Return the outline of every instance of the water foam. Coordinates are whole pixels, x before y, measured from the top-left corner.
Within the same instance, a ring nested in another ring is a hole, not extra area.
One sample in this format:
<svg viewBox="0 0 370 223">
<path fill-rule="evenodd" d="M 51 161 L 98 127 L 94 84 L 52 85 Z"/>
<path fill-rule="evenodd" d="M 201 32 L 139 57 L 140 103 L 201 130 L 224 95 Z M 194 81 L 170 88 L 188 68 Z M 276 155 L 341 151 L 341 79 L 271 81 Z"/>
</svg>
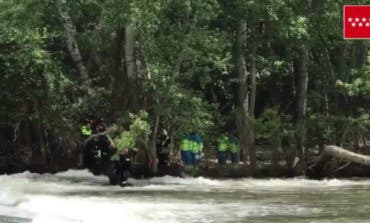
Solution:
<svg viewBox="0 0 370 223">
<path fill-rule="evenodd" d="M 13 175 L 0 175 L 0 215 L 30 218 L 36 223 L 51 222 L 67 222 L 71 223 L 82 222 L 118 222 L 122 221 L 129 222 L 220 222 L 245 219 L 249 217 L 278 216 L 309 216 L 323 212 L 320 207 L 309 206 L 298 203 L 291 203 L 293 199 L 298 199 L 302 191 L 312 192 L 316 191 L 339 190 L 355 187 L 370 187 L 370 180 L 340 180 L 336 179 L 319 181 L 301 178 L 289 179 L 255 179 L 219 180 L 203 178 L 182 178 L 166 176 L 140 180 L 130 179 L 134 186 L 122 188 L 117 186 L 109 186 L 106 177 L 100 176 L 94 176 L 85 170 L 71 170 L 55 174 L 37 174 L 26 172 Z M 279 191 L 288 191 L 286 201 L 282 200 Z"/>
</svg>

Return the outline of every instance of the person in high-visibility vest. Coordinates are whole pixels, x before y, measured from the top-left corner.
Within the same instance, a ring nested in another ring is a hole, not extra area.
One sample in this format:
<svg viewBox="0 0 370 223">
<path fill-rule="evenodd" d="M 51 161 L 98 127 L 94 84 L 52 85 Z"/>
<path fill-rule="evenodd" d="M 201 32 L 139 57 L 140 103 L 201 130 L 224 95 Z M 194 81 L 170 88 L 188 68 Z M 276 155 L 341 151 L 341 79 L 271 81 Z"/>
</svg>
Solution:
<svg viewBox="0 0 370 223">
<path fill-rule="evenodd" d="M 228 142 L 229 146 L 230 155 L 231 161 L 234 165 L 235 164 L 239 163 L 239 139 L 235 136 L 230 134 Z"/>
<path fill-rule="evenodd" d="M 190 157 L 189 160 L 190 161 L 188 166 L 186 167 L 185 168 L 187 173 L 192 175 L 194 176 L 198 174 L 198 170 L 199 170 L 198 166 L 201 155 L 201 152 L 203 147 L 202 138 L 194 131 L 190 133 L 189 138 Z"/>
<path fill-rule="evenodd" d="M 186 134 L 182 136 L 180 143 L 181 156 L 183 164 L 185 168 L 192 164 L 191 160 L 192 142 L 190 136 L 187 134 Z"/>
<path fill-rule="evenodd" d="M 202 150 L 203 148 L 203 144 L 201 136 L 195 132 L 193 132 L 191 133 L 192 139 L 192 162 L 194 167 L 196 167 L 198 166 L 201 155 Z"/>
<path fill-rule="evenodd" d="M 228 143 L 229 141 L 228 136 L 226 134 L 222 134 L 217 141 L 218 143 L 217 150 L 218 148 L 218 163 L 219 165 L 223 165 L 226 164 L 226 160 L 228 155 L 229 143 Z"/>
<path fill-rule="evenodd" d="M 93 134 L 91 122 L 87 120 L 85 125 L 82 125 L 80 131 L 81 129 L 81 133 L 83 137 L 88 137 L 92 135 Z"/>
</svg>

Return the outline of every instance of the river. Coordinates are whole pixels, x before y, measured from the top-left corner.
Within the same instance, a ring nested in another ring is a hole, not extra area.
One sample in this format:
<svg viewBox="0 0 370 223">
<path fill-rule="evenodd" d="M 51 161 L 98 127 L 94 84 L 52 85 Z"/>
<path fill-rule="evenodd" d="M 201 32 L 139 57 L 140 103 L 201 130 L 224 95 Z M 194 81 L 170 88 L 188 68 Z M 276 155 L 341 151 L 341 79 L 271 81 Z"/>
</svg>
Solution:
<svg viewBox="0 0 370 223">
<path fill-rule="evenodd" d="M 370 222 L 370 180 L 363 179 L 343 180 L 332 179 L 319 181 L 303 179 L 255 179 L 217 180 L 202 178 L 178 178 L 169 176 L 140 180 L 129 179 L 133 185 L 128 187 L 110 186 L 107 182 L 107 178 L 92 175 L 85 170 L 71 170 L 55 174 L 35 174 L 27 172 L 13 175 L 0 175 L 0 222 L 44 222 L 51 223 L 104 222 L 108 223 L 119 222 L 184 222 L 188 223 L 197 222 L 332 222 Z"/>
</svg>

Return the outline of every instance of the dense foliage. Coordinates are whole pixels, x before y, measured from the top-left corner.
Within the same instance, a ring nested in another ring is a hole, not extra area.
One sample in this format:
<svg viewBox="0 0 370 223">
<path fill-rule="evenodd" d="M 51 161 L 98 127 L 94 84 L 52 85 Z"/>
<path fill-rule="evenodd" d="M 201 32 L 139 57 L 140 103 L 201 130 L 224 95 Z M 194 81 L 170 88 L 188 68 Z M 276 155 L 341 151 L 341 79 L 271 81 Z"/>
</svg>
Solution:
<svg viewBox="0 0 370 223">
<path fill-rule="evenodd" d="M 171 139 L 172 148 L 176 147 L 177 138 L 185 132 L 196 131 L 200 133 L 208 146 L 214 143 L 221 132 L 237 130 L 241 139 L 248 138 L 241 152 L 253 151 L 253 145 L 262 141 L 283 140 L 286 145 L 311 148 L 329 143 L 359 147 L 365 147 L 370 134 L 370 65 L 369 42 L 342 39 L 342 6 L 346 3 L 360 4 L 365 1 L 355 1 L 247 0 L 174 0 L 170 1 L 108 0 L 0 0 L 0 117 L 1 139 L 31 148 L 35 141 L 47 143 L 44 138 L 52 133 L 56 136 L 78 138 L 81 122 L 88 116 L 104 117 L 109 124 L 118 123 L 122 133 L 115 140 L 120 149 L 135 148 L 138 138 L 145 141 L 155 140 L 158 133 L 165 128 Z M 29 132 L 39 132 L 29 139 Z M 243 126 L 247 126 L 248 131 L 243 130 Z"/>
</svg>

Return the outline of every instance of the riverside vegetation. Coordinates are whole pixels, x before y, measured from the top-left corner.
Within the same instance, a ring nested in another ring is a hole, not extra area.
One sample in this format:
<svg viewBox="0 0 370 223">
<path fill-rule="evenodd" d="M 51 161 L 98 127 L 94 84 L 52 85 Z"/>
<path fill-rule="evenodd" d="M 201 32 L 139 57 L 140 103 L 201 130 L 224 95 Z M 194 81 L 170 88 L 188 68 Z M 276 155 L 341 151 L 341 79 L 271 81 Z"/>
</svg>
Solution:
<svg viewBox="0 0 370 223">
<path fill-rule="evenodd" d="M 294 174 L 300 174 L 309 169 L 316 154 L 324 149 L 324 145 L 333 144 L 361 153 L 369 149 L 370 121 L 370 65 L 369 42 L 342 39 L 342 4 L 365 4 L 367 1 L 358 1 L 244 0 L 161 0 L 151 1 L 129 0 L 125 1 L 109 0 L 0 0 L 0 172 L 9 173 L 26 170 L 41 172 L 54 172 L 64 169 L 80 167 L 81 140 L 79 127 L 87 116 L 103 117 L 108 124 L 116 124 L 122 133 L 114 140 L 121 146 L 142 152 L 142 160 L 155 175 L 158 171 L 156 164 L 156 147 L 158 135 L 164 130 L 168 132 L 170 152 L 176 154 L 180 135 L 196 129 L 204 139 L 204 152 L 207 159 L 213 156 L 217 139 L 223 132 L 236 129 L 240 140 L 240 156 L 252 173 L 261 165 L 257 153 L 269 149 L 273 166 L 296 167 Z M 334 167 L 347 163 L 336 159 Z M 298 166 L 294 161 L 294 157 L 300 157 Z M 270 170 L 265 175 L 273 175 Z"/>
</svg>

